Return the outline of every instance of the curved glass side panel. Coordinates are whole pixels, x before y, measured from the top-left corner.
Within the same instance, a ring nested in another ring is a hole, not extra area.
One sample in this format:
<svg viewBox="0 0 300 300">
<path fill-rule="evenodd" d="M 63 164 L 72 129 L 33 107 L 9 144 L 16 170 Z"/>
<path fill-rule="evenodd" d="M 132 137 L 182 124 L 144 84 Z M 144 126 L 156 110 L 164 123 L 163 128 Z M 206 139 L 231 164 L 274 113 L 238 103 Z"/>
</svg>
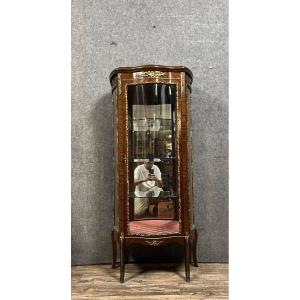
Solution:
<svg viewBox="0 0 300 300">
<path fill-rule="evenodd" d="M 115 219 L 114 224 L 118 227 L 119 218 L 118 209 L 119 205 L 118 192 L 118 179 L 119 181 L 118 172 L 118 128 L 117 107 L 117 90 L 116 88 L 113 92 L 113 132 L 115 144 L 114 147 L 114 157 L 113 161 L 114 167 L 114 209 L 115 212 L 114 215 Z"/>
<path fill-rule="evenodd" d="M 149 83 L 143 84 L 128 85 L 127 89 L 128 117 L 128 141 L 129 193 L 128 197 L 129 201 L 129 221 L 146 220 L 178 220 L 177 205 L 177 180 L 176 126 L 176 84 Z"/>
<path fill-rule="evenodd" d="M 186 86 L 187 96 L 187 109 L 188 113 L 187 124 L 187 128 L 189 128 L 188 133 L 188 163 L 189 183 L 189 219 L 192 225 L 194 224 L 194 210 L 193 189 L 193 170 L 192 149 L 192 124 L 191 105 L 192 101 L 191 92 L 191 88 L 188 86 Z"/>
</svg>

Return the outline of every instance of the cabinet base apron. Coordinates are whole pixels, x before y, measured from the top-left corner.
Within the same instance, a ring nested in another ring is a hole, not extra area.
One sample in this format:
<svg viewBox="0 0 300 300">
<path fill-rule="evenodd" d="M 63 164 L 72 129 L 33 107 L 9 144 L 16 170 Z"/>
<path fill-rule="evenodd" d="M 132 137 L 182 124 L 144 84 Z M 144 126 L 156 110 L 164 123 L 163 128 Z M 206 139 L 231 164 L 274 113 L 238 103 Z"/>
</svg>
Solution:
<svg viewBox="0 0 300 300">
<path fill-rule="evenodd" d="M 185 278 L 188 283 L 190 280 L 190 264 L 195 267 L 198 267 L 196 249 L 197 251 L 197 236 L 198 236 L 196 228 L 193 228 L 192 231 L 183 235 L 157 236 L 145 237 L 147 236 L 124 236 L 124 233 L 120 233 L 115 229 L 112 230 L 112 247 L 113 251 L 112 264 L 112 268 L 120 267 L 120 282 L 123 283 L 125 275 L 125 257 L 128 257 L 128 247 L 132 244 L 141 244 L 146 245 L 152 247 L 157 247 L 171 243 L 176 243 L 184 247 L 185 274 Z M 119 248 L 120 260 L 118 264 L 116 260 L 117 256 L 117 251 Z"/>
</svg>

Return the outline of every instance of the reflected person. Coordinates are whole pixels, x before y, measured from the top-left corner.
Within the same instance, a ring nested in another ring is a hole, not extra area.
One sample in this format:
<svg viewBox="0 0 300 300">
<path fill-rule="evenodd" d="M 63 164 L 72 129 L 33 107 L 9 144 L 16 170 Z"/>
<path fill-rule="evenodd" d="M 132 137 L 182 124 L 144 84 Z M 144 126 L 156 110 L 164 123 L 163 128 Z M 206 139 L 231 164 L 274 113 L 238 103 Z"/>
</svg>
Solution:
<svg viewBox="0 0 300 300">
<path fill-rule="evenodd" d="M 136 167 L 134 171 L 134 175 L 135 195 L 137 197 L 144 197 L 142 198 L 135 198 L 134 205 L 134 211 L 135 217 L 140 217 L 144 216 L 148 209 L 149 205 L 149 197 L 158 197 L 160 192 L 162 189 L 162 185 L 161 172 L 158 166 L 154 165 L 154 159 L 153 155 L 148 155 L 147 160 L 142 164 Z"/>
</svg>

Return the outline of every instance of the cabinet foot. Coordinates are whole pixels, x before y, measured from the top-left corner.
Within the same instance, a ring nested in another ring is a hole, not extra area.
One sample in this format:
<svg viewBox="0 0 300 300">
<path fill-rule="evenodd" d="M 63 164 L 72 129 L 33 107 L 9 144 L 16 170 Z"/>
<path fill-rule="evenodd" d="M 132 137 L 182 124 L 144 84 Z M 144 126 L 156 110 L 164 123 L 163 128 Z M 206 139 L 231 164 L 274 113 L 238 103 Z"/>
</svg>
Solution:
<svg viewBox="0 0 300 300">
<path fill-rule="evenodd" d="M 112 245 L 113 254 L 112 252 L 112 268 L 116 268 L 116 255 L 117 255 L 116 251 L 118 250 L 116 248 L 117 244 L 116 246 L 115 232 L 113 228 L 111 235 Z"/>
<path fill-rule="evenodd" d="M 122 234 L 121 232 L 120 241 L 120 283 L 123 283 L 124 281 L 125 265 L 124 259 L 125 253 L 124 236 L 123 232 Z"/>
<path fill-rule="evenodd" d="M 193 239 L 192 247 L 193 259 L 193 263 L 194 267 L 198 267 L 197 256 L 197 246 L 198 234 L 196 228 L 194 228 L 193 231 L 192 235 L 193 235 L 192 241 Z"/>
<path fill-rule="evenodd" d="M 186 281 L 189 282 L 190 280 L 190 258 L 189 241 L 189 235 L 186 235 L 185 238 L 185 265 Z"/>
</svg>

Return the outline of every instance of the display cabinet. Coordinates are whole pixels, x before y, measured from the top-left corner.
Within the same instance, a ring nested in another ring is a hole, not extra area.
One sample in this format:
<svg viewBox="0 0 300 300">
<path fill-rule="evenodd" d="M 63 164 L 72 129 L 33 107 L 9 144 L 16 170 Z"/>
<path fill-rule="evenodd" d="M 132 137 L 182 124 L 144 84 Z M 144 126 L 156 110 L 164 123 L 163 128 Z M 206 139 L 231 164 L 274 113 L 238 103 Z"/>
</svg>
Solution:
<svg viewBox="0 0 300 300">
<path fill-rule="evenodd" d="M 114 227 L 112 231 L 112 241 L 113 257 L 112 268 L 116 267 L 117 249 L 120 254 L 120 282 L 124 282 L 125 263 L 124 258 L 129 245 L 136 243 L 141 243 L 150 247 L 159 247 L 166 244 L 178 243 L 184 247 L 186 281 L 190 281 L 190 263 L 197 267 L 196 247 L 197 243 L 197 231 L 194 224 L 193 205 L 191 123 L 191 86 L 193 77 L 192 73 L 188 68 L 181 66 L 169 66 L 145 65 L 137 67 L 123 67 L 113 70 L 110 76 L 110 82 L 112 87 L 114 147 Z"/>
</svg>

